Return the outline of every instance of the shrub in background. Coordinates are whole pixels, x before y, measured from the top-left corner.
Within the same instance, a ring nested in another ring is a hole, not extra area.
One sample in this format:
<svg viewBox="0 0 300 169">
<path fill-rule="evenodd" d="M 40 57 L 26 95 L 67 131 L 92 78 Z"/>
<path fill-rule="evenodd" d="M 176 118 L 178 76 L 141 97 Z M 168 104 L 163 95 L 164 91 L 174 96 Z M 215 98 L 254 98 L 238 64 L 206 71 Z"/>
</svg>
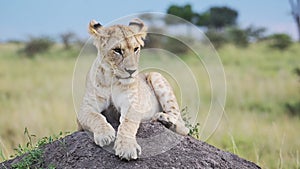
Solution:
<svg viewBox="0 0 300 169">
<path fill-rule="evenodd" d="M 41 37 L 32 37 L 26 42 L 23 50 L 22 51 L 27 57 L 32 58 L 36 55 L 36 54 L 45 52 L 49 50 L 54 44 L 54 41 L 48 37 L 43 36 Z"/>
<path fill-rule="evenodd" d="M 269 45 L 270 47 L 275 49 L 284 50 L 291 46 L 292 42 L 292 40 L 290 36 L 286 34 L 280 33 L 279 34 L 275 34 L 271 35 L 268 37 L 267 36 L 267 40 L 268 40 L 270 44 Z"/>
<path fill-rule="evenodd" d="M 208 38 L 216 49 L 218 49 L 222 47 L 222 46 L 228 42 L 227 38 L 226 38 L 224 33 L 212 30 L 208 30 L 206 33 L 207 38 Z"/>
<path fill-rule="evenodd" d="M 292 100 L 294 101 L 287 102 L 285 105 L 285 107 L 289 115 L 293 117 L 296 116 L 300 117 L 300 100 Z M 294 73 L 298 76 L 298 80 L 300 81 L 300 68 L 298 67 L 294 69 Z"/>
<path fill-rule="evenodd" d="M 248 36 L 246 31 L 239 28 L 230 28 L 228 31 L 227 35 L 228 41 L 229 41 L 235 45 L 239 47 L 247 47 L 249 44 Z"/>
</svg>

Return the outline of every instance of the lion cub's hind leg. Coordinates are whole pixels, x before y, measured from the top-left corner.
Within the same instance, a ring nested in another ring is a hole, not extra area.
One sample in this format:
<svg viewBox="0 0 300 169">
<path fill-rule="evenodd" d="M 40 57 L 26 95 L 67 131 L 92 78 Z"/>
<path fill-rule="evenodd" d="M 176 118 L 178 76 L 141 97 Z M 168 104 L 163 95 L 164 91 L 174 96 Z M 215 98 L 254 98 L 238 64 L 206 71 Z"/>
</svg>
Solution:
<svg viewBox="0 0 300 169">
<path fill-rule="evenodd" d="M 175 95 L 171 86 L 168 82 L 160 73 L 155 72 L 151 72 L 148 74 L 146 74 L 148 84 L 151 85 L 160 104 L 163 110 L 163 112 L 158 112 L 160 113 L 155 114 L 154 119 L 155 120 L 159 121 L 168 128 L 182 135 L 186 135 L 189 133 L 189 129 L 185 126 L 184 121 L 183 121 L 181 116 L 180 111 Z"/>
</svg>

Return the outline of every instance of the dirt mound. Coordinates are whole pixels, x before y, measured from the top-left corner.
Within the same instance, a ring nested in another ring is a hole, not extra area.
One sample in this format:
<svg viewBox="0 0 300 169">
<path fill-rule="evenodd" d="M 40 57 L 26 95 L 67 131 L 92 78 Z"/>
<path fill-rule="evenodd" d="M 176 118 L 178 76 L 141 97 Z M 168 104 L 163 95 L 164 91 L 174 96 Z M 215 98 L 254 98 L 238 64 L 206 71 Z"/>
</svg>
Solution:
<svg viewBox="0 0 300 169">
<path fill-rule="evenodd" d="M 171 132 L 159 123 L 155 122 L 142 123 L 137 135 L 138 141 L 142 148 L 142 155 L 138 160 L 126 161 L 121 160 L 113 154 L 112 145 L 103 149 L 96 145 L 93 141 L 91 133 L 85 132 L 76 132 L 52 143 L 45 145 L 42 149 L 43 151 L 42 162 L 34 164 L 31 168 L 47 168 L 51 167 L 60 168 L 68 168 L 72 169 L 79 168 L 112 168 L 132 169 L 149 168 L 206 168 L 218 168 L 222 169 L 229 168 L 235 168 L 239 169 L 250 168 L 261 168 L 255 164 L 228 152 L 225 152 L 208 144 L 195 139 L 189 136 L 183 137 Z M 22 157 L 18 157 L 0 164 L 0 168 L 12 168 L 12 165 L 18 163 L 24 156 Z"/>
</svg>

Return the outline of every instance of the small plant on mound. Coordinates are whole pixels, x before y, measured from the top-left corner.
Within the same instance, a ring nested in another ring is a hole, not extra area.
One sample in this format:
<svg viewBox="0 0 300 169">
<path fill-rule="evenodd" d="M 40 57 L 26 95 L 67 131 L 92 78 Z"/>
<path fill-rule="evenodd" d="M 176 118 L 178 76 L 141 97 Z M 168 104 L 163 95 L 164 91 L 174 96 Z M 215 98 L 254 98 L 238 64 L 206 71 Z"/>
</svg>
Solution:
<svg viewBox="0 0 300 169">
<path fill-rule="evenodd" d="M 17 169 L 30 168 L 32 165 L 37 163 L 38 164 L 42 162 L 41 158 L 43 153 L 38 147 L 33 145 L 33 138 L 37 136 L 36 135 L 30 134 L 27 128 L 25 128 L 24 133 L 25 136 L 27 137 L 28 141 L 25 146 L 23 146 L 19 144 L 17 148 L 13 149 L 16 151 L 16 155 L 10 157 L 15 157 L 27 154 L 27 155 L 20 160 L 21 161 L 17 163 L 12 165 L 12 167 Z"/>
<path fill-rule="evenodd" d="M 28 152 L 26 156 L 22 158 L 22 160 L 21 161 L 17 163 L 12 165 L 13 168 L 18 169 L 23 169 L 28 168 L 28 169 L 34 164 L 40 164 L 42 162 L 42 158 L 41 158 L 43 154 L 42 150 L 41 150 L 37 148 L 35 149 L 34 149 Z M 17 149 L 21 149 L 23 147 L 20 147 Z"/>
<path fill-rule="evenodd" d="M 189 135 L 197 139 L 200 139 L 200 123 L 192 124 L 190 122 L 190 118 L 187 117 L 188 113 L 188 109 L 189 108 L 185 107 L 181 110 L 181 112 L 183 119 L 184 123 L 185 121 L 186 127 L 190 128 L 189 129 Z"/>
<path fill-rule="evenodd" d="M 33 167 L 31 166 L 38 166 L 43 162 L 42 158 L 43 154 L 43 150 L 40 148 L 44 145 L 50 143 L 63 137 L 66 133 L 61 132 L 57 135 L 46 137 L 44 137 L 40 139 L 34 144 L 33 141 L 35 137 L 36 139 L 36 135 L 32 134 L 31 135 L 26 127 L 23 134 L 27 137 L 28 141 L 25 146 L 23 146 L 19 144 L 17 148 L 15 148 L 16 154 L 11 156 L 11 158 L 24 155 L 21 160 L 17 163 L 12 165 L 13 168 L 16 169 L 28 169 Z M 50 166 L 48 167 L 50 168 L 54 168 L 56 167 Z"/>
</svg>

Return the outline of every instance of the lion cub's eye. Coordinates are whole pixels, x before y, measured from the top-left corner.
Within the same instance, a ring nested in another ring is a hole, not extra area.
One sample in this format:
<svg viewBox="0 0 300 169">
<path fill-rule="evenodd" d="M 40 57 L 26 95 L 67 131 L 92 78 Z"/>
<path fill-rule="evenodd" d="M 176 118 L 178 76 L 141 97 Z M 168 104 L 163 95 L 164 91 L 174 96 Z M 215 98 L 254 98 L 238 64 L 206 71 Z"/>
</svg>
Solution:
<svg viewBox="0 0 300 169">
<path fill-rule="evenodd" d="M 115 51 L 113 52 L 120 55 L 124 54 L 123 53 L 121 48 L 116 48 L 112 50 Z"/>
<path fill-rule="evenodd" d="M 135 47 L 137 48 L 134 48 L 134 52 L 137 52 L 139 49 L 139 47 Z"/>
</svg>

